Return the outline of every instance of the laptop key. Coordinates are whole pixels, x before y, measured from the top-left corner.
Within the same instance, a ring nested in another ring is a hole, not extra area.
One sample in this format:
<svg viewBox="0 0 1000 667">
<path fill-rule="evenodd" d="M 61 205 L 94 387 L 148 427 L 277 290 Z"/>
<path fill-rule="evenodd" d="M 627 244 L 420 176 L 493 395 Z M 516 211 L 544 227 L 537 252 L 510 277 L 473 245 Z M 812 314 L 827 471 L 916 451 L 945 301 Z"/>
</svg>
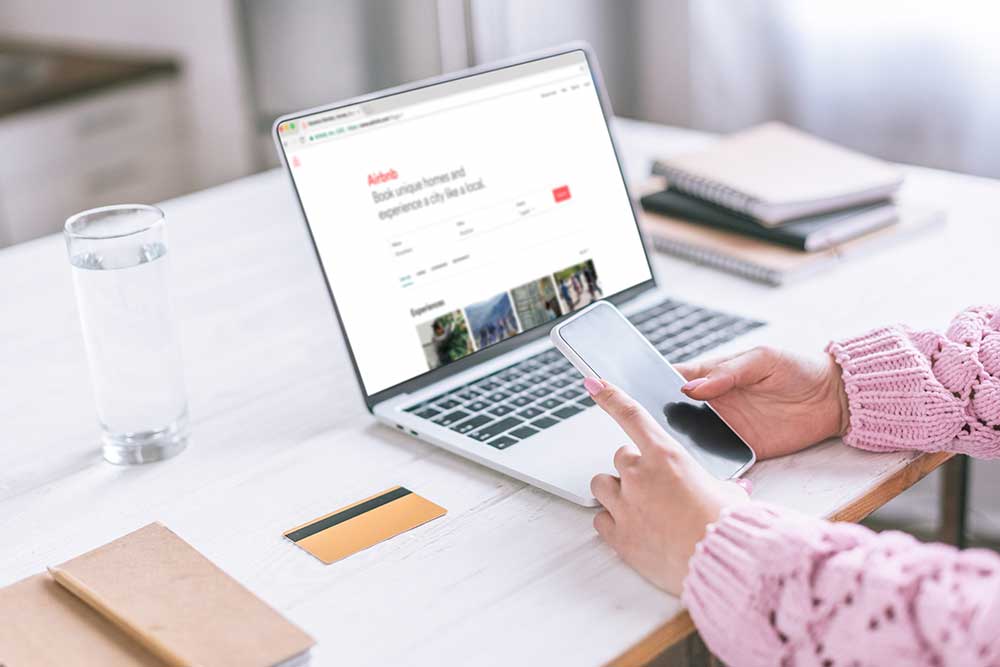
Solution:
<svg viewBox="0 0 1000 667">
<path fill-rule="evenodd" d="M 502 416 L 510 413 L 514 411 L 514 409 L 512 406 L 503 404 L 495 407 L 489 410 L 488 412 L 494 415 L 498 416 Z"/>
<path fill-rule="evenodd" d="M 561 358 L 561 354 L 555 349 L 551 349 L 539 354 L 536 358 L 540 361 L 545 362 L 549 362 L 557 360 Z"/>
<path fill-rule="evenodd" d="M 558 388 L 562 388 L 566 387 L 572 383 L 571 379 L 565 378 L 558 378 L 548 383 L 553 387 Z"/>
<path fill-rule="evenodd" d="M 466 409 L 477 412 L 484 410 L 490 406 L 490 403 L 482 400 L 476 400 L 466 404 L 465 407 Z"/>
<path fill-rule="evenodd" d="M 583 412 L 581 408 L 571 405 L 567 405 L 562 408 L 552 413 L 562 419 L 565 419 L 578 413 Z"/>
<path fill-rule="evenodd" d="M 518 439 L 523 440 L 539 432 L 537 429 L 532 428 L 529 426 L 523 426 L 518 428 L 511 431 L 510 434 L 511 435 L 518 438 Z"/>
<path fill-rule="evenodd" d="M 516 439 L 506 436 L 502 436 L 488 442 L 488 444 L 498 449 L 504 449 L 518 442 Z"/>
<path fill-rule="evenodd" d="M 486 441 L 502 433 L 523 423 L 522 419 L 512 416 L 508 416 L 498 421 L 496 421 L 475 432 L 471 433 L 470 437 L 480 441 Z"/>
<path fill-rule="evenodd" d="M 523 417 L 529 419 L 536 417 L 544 413 L 544 411 L 538 408 L 533 406 L 525 409 L 518 412 L 518 416 Z"/>
<path fill-rule="evenodd" d="M 469 416 L 470 413 L 461 410 L 457 410 L 432 420 L 435 423 L 444 426 L 449 426 Z"/>
<path fill-rule="evenodd" d="M 559 423 L 559 420 L 548 416 L 546 416 L 532 422 L 531 423 L 532 426 L 539 429 L 543 429 L 548 428 L 555 425 Z"/>
<path fill-rule="evenodd" d="M 575 387 L 571 387 L 560 393 L 557 395 L 566 399 L 572 399 L 583 394 L 584 392 L 583 390 Z"/>
<path fill-rule="evenodd" d="M 440 414 L 441 412 L 437 410 L 429 407 L 422 410 L 423 411 L 416 412 L 416 416 L 426 419 L 430 419 Z"/>
<path fill-rule="evenodd" d="M 448 410 L 459 406 L 460 402 L 450 398 L 444 400 L 437 404 L 437 406 L 443 409 Z"/>
<path fill-rule="evenodd" d="M 507 392 L 497 391 L 487 396 L 487 399 L 495 403 L 500 402 L 504 400 L 510 396 Z"/>
<path fill-rule="evenodd" d="M 595 405 L 594 400 L 590 396 L 586 396 L 579 400 L 578 404 L 583 407 L 591 407 Z"/>
<path fill-rule="evenodd" d="M 506 388 L 510 391 L 514 393 L 520 393 L 526 391 L 530 386 L 523 383 L 518 382 L 510 385 Z"/>
<path fill-rule="evenodd" d="M 452 430 L 462 434 L 470 432 L 492 421 L 491 417 L 487 415 L 478 415 L 476 416 L 461 422 L 451 427 Z"/>
<path fill-rule="evenodd" d="M 537 398 L 543 398 L 551 394 L 551 390 L 547 388 L 541 387 L 533 390 L 528 393 Z"/>
<path fill-rule="evenodd" d="M 470 388 L 457 393 L 458 398 L 462 400 L 467 401 L 475 398 L 481 395 L 481 392 L 471 388 Z"/>
</svg>

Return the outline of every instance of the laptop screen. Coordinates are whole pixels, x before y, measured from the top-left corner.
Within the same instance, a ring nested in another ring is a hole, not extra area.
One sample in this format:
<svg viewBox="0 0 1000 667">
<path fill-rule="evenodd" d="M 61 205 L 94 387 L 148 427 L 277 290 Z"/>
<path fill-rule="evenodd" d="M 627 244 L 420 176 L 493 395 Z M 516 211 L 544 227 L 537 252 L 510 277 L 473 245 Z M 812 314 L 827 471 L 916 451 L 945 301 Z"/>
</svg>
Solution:
<svg viewBox="0 0 1000 667">
<path fill-rule="evenodd" d="M 649 280 L 651 275 L 586 56 L 578 50 L 283 121 L 276 129 L 366 393 L 371 395 L 451 363 L 583 307 Z"/>
</svg>

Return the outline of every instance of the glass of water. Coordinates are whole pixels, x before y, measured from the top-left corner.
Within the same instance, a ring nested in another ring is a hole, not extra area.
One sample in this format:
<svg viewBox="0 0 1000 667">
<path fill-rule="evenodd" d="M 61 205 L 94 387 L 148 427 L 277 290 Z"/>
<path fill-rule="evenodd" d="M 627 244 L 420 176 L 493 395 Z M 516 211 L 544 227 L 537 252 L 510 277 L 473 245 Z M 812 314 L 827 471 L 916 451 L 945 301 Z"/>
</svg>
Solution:
<svg viewBox="0 0 1000 667">
<path fill-rule="evenodd" d="M 179 346 L 172 323 L 168 295 L 166 219 L 159 208 L 143 205 L 116 205 L 84 211 L 66 220 L 65 235 L 100 423 L 104 458 L 114 464 L 136 464 L 166 459 L 184 450 L 190 430 Z"/>
</svg>

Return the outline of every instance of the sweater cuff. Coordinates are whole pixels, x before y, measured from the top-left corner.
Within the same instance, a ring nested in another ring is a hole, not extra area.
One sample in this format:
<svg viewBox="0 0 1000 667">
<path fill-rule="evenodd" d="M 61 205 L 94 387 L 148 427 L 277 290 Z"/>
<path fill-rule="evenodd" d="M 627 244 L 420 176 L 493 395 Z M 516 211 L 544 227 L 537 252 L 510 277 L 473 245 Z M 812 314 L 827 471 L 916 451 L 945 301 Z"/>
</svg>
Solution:
<svg viewBox="0 0 1000 667">
<path fill-rule="evenodd" d="M 843 440 L 850 446 L 873 451 L 892 451 L 906 449 L 933 451 L 946 449 L 966 420 L 961 403 L 935 379 L 929 359 L 917 346 L 905 330 L 899 327 L 883 327 L 861 336 L 829 343 L 827 349 L 840 367 L 849 407 L 849 428 Z"/>
<path fill-rule="evenodd" d="M 809 591 L 812 566 L 819 558 L 856 545 L 858 540 L 851 529 L 843 533 L 825 531 L 823 523 L 758 502 L 725 509 L 719 520 L 710 526 L 691 559 L 682 597 L 702 638 L 711 651 L 727 664 L 768 667 L 780 664 L 781 656 L 795 650 L 788 638 L 807 637 L 806 627 L 815 612 L 812 607 L 804 608 L 812 598 Z M 738 624 L 740 633 L 732 632 Z"/>
</svg>

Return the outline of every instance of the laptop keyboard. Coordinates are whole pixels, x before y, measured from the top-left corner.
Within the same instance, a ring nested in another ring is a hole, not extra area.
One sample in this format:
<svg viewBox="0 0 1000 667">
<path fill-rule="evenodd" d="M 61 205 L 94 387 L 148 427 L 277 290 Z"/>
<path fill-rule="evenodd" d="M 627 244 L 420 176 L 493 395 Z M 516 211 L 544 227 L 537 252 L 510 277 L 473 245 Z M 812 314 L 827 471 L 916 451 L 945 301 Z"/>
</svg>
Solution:
<svg viewBox="0 0 1000 667">
<path fill-rule="evenodd" d="M 405 411 L 500 450 L 513 446 L 596 405 L 583 388 L 581 376 L 557 350 L 550 349 L 487 376 L 411 407 Z M 764 324 L 759 321 L 747 319 L 672 300 L 666 299 L 628 318 L 670 362 L 682 362 Z"/>
</svg>

